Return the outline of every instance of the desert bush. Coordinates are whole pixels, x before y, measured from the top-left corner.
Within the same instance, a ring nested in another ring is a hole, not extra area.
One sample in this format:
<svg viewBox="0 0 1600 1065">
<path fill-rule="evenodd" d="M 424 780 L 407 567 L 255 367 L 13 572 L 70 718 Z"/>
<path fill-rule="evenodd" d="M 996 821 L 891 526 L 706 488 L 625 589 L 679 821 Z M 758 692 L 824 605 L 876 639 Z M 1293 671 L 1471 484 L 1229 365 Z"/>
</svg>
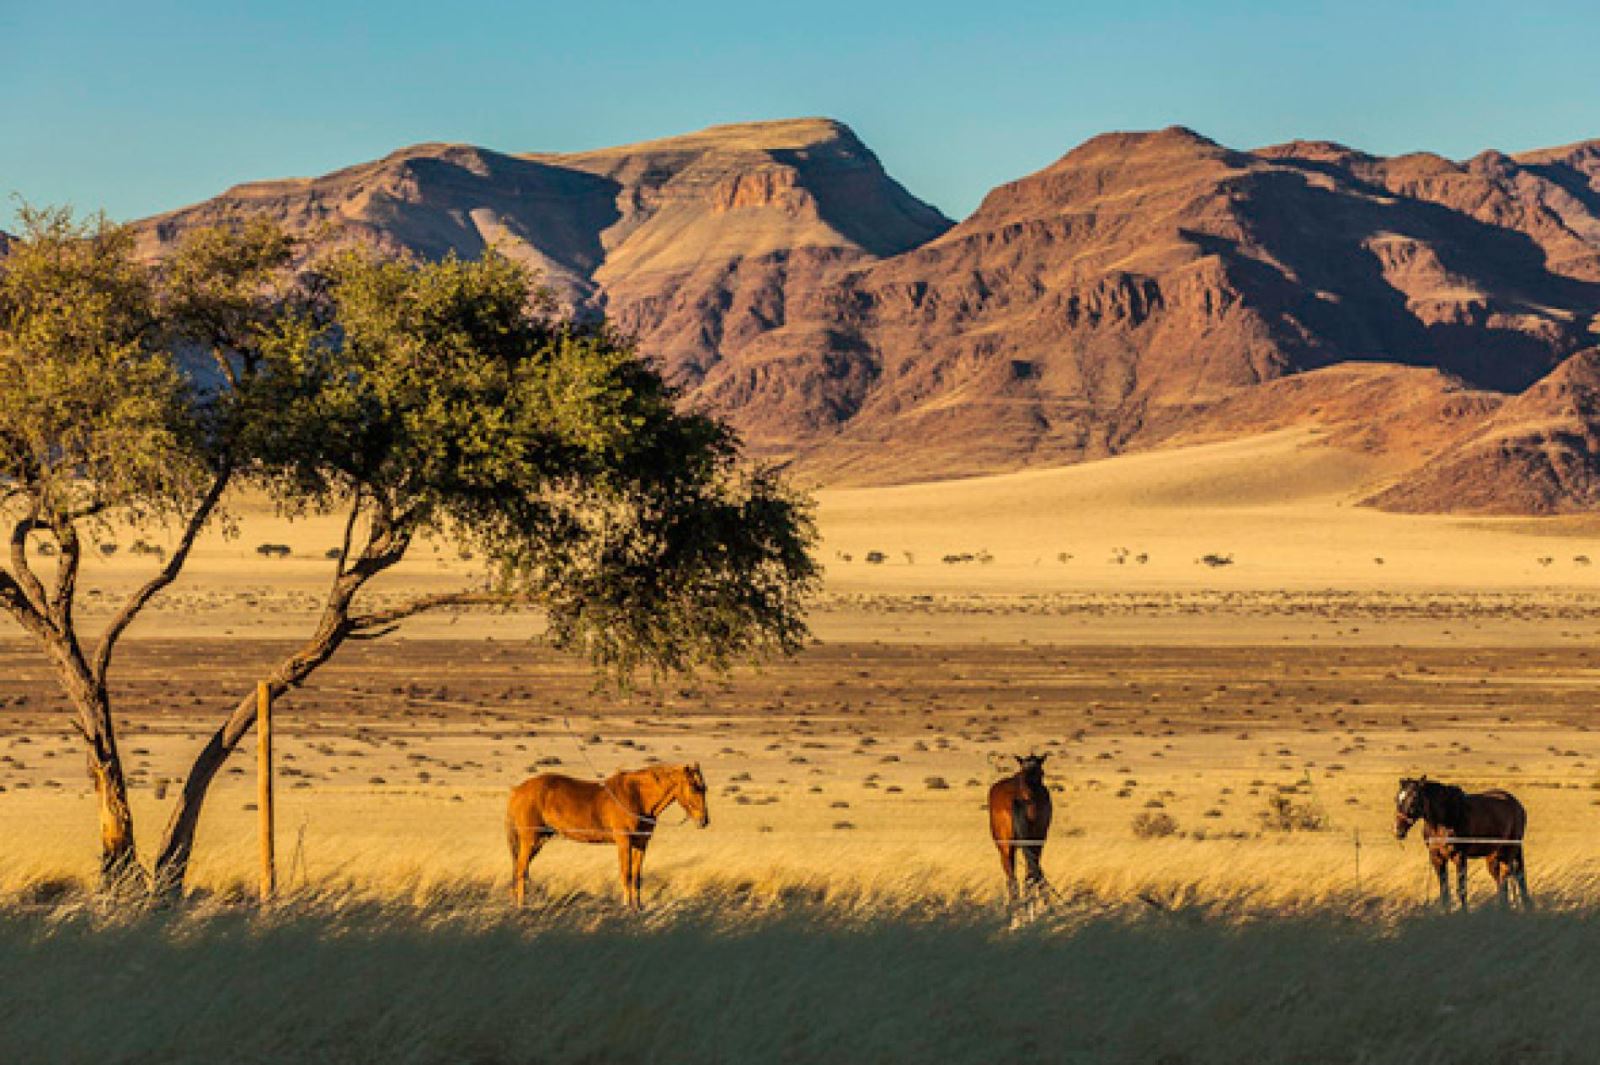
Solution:
<svg viewBox="0 0 1600 1065">
<path fill-rule="evenodd" d="M 1133 833 L 1137 838 L 1144 839 L 1166 838 L 1175 835 L 1179 832 L 1179 826 L 1175 818 L 1164 812 L 1152 812 L 1146 811 L 1138 814 L 1133 818 L 1131 825 Z"/>
<path fill-rule="evenodd" d="M 1225 555 L 1214 553 L 1207 553 L 1201 557 L 1199 561 L 1208 566 L 1215 568 L 1231 565 L 1233 564 L 1233 558 L 1231 554 Z"/>
<path fill-rule="evenodd" d="M 1320 806 L 1313 801 L 1297 802 L 1287 794 L 1281 793 L 1267 797 L 1266 808 L 1259 815 L 1264 830 L 1278 832 L 1305 832 L 1326 831 L 1330 826 L 1327 816 Z"/>
</svg>

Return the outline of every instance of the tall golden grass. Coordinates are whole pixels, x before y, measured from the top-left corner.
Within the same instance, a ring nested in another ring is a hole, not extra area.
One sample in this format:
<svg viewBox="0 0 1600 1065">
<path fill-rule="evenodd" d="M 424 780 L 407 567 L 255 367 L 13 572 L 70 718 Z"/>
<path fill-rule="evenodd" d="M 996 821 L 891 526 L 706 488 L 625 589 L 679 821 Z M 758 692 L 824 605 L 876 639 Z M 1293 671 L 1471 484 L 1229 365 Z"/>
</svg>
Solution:
<svg viewBox="0 0 1600 1065">
<path fill-rule="evenodd" d="M 552 893 L 520 915 L 504 907 L 498 882 L 390 881 L 379 890 L 327 883 L 296 891 L 262 913 L 231 891 L 208 896 L 182 911 L 127 913 L 39 882 L 0 905 L 0 1059 L 9 1063 L 430 1062 L 926 1062 L 1243 1063 L 1592 1062 L 1600 1031 L 1592 994 L 1600 975 L 1600 909 L 1558 902 L 1531 916 L 1481 909 L 1451 918 L 1336 896 L 1292 913 L 1273 912 L 1250 898 L 1168 898 L 1165 909 L 1080 889 L 1034 922 L 1015 928 L 989 899 L 921 891 L 912 880 L 884 892 L 809 881 L 710 885 L 662 900 L 641 919 L 590 893 Z"/>
</svg>

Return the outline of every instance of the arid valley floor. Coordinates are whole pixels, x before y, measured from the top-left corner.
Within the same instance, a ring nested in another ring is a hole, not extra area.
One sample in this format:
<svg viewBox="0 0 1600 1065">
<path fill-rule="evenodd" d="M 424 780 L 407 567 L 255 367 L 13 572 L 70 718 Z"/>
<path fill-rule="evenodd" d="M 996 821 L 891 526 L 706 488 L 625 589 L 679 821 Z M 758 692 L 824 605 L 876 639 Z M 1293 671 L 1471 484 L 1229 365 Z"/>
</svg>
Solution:
<svg viewBox="0 0 1600 1065">
<path fill-rule="evenodd" d="M 827 590 L 814 615 L 815 644 L 794 661 L 619 694 L 537 641 L 537 617 L 473 614 L 424 620 L 385 641 L 354 646 L 278 707 L 279 863 L 286 899 L 279 917 L 253 917 L 255 785 L 249 756 L 225 771 L 203 825 L 193 876 L 201 914 L 116 923 L 72 886 L 92 873 L 95 807 L 46 663 L 14 632 L 0 646 L 0 893 L 10 929 L 0 944 L 0 982 L 30 974 L 22 1046 L 43 1046 L 73 980 L 208 982 L 243 1000 L 272 990 L 271 979 L 334 979 L 348 1006 L 428 1061 L 441 1045 L 472 1048 L 460 1060 L 522 1060 L 506 1047 L 529 1039 L 553 1060 L 609 1060 L 631 1042 L 589 1043 L 604 1006 L 574 997 L 581 981 L 617 979 L 646 1002 L 627 1016 L 683 1038 L 684 1059 L 783 1060 L 783 1054 L 894 1061 L 937 1049 L 944 1060 L 993 1060 L 995 1048 L 1055 1047 L 1060 1061 L 1579 1061 L 1596 1024 L 1578 997 L 1600 974 L 1600 735 L 1594 710 L 1600 665 L 1600 524 L 1402 517 L 1354 507 L 1322 464 L 1355 461 L 1296 436 L 949 484 L 821 493 Z M 190 574 L 123 650 L 117 689 L 141 838 L 148 847 L 168 811 L 162 795 L 221 716 L 311 621 L 332 522 L 286 523 L 241 504 L 243 535 L 207 541 Z M 700 761 L 712 790 L 707 830 L 665 817 L 645 867 L 646 919 L 620 913 L 611 849 L 556 842 L 535 861 L 530 913 L 509 913 L 503 813 L 508 787 L 549 768 L 584 777 L 653 761 Z M 1481 863 L 1472 874 L 1477 913 L 1447 923 L 1426 910 L 1434 888 L 1420 842 L 1392 838 L 1395 779 L 1420 772 L 1470 787 L 1508 786 L 1529 808 L 1528 864 L 1538 915 L 1498 915 Z M 1008 929 L 982 799 L 1006 755 L 1047 750 L 1058 818 L 1043 864 L 1061 897 L 1034 925 Z M 161 1014 L 163 998 L 135 989 L 122 1008 L 156 1017 L 148 1053 L 162 1053 L 162 1023 L 184 1029 L 193 1060 L 232 1045 L 249 1061 L 353 1038 L 318 1014 L 269 1039 L 231 1043 L 222 1023 Z M 460 1024 L 417 1028 L 367 995 L 428 1007 L 396 974 L 410 965 L 461 991 Z M 445 546 L 420 551 L 390 592 L 469 580 L 473 564 Z M 518 997 L 486 974 L 508 973 L 573 1014 L 556 1020 L 503 1013 Z M 720 1000 L 739 1002 L 740 1041 L 721 1041 L 684 1018 Z M 1481 994 L 1514 1002 L 1516 1020 L 1436 1027 Z M 926 1016 L 838 1016 L 894 993 L 931 996 Z M 138 572 L 124 545 L 91 576 L 109 602 Z M 1317 829 L 1285 831 L 1265 816 L 1276 799 L 1322 819 Z M 92 960 L 107 921 L 135 975 Z M 1206 1042 L 1219 1019 L 1256 1023 L 1243 1044 Z M 1333 1002 L 1367 1019 L 1355 1033 L 1317 1021 Z M 424 927 L 450 939 L 442 961 L 405 930 Z M 290 559 L 258 558 L 257 542 L 291 544 Z M 711 975 L 704 984 L 661 985 L 686 968 Z M 1172 824 L 1142 837 L 1132 825 L 1163 813 Z M 975 1002 L 980 1022 L 940 1011 Z M 254 959 L 242 976 L 228 944 Z"/>
</svg>

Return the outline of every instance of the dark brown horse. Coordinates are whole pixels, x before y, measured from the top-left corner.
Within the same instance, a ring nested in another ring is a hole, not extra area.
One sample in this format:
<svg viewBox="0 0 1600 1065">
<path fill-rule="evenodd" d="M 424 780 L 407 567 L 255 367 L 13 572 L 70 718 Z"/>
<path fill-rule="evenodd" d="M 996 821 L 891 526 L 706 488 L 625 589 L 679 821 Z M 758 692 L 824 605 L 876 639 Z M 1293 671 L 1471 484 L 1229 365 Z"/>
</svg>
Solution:
<svg viewBox="0 0 1600 1065">
<path fill-rule="evenodd" d="M 1038 898 L 1048 886 L 1042 870 L 1042 851 L 1047 838 L 1053 815 L 1052 799 L 1044 782 L 1043 766 L 1048 754 L 1016 756 L 1019 771 L 995 783 L 989 791 L 988 802 L 991 835 L 997 847 L 1007 883 L 1007 904 L 1014 908 L 1020 899 L 1031 914 Z M 1020 851 L 1026 868 L 1024 885 L 1020 896 L 1016 879 L 1016 859 Z"/>
<path fill-rule="evenodd" d="M 1499 789 L 1470 794 L 1457 787 L 1422 778 L 1402 778 L 1396 800 L 1395 834 L 1402 840 L 1416 821 L 1422 821 L 1424 841 L 1438 880 L 1439 902 L 1447 911 L 1450 907 L 1447 865 L 1453 861 L 1457 872 L 1457 896 L 1461 909 L 1467 908 L 1467 865 L 1470 858 L 1483 857 L 1496 882 L 1501 905 L 1509 905 L 1508 886 L 1514 885 L 1522 906 L 1530 910 L 1534 904 L 1527 885 L 1523 842 L 1527 820 L 1523 806 L 1511 793 Z"/>
<path fill-rule="evenodd" d="M 531 778 L 512 790 L 507 811 L 507 832 L 512 858 L 512 897 L 517 906 L 524 905 L 528 865 L 549 839 L 557 835 L 583 843 L 614 843 L 617 848 L 626 905 L 641 910 L 642 861 L 660 815 L 675 800 L 703 828 L 709 824 L 705 781 L 698 764 L 617 772 L 602 782 L 581 781 L 561 774 L 542 774 Z"/>
</svg>

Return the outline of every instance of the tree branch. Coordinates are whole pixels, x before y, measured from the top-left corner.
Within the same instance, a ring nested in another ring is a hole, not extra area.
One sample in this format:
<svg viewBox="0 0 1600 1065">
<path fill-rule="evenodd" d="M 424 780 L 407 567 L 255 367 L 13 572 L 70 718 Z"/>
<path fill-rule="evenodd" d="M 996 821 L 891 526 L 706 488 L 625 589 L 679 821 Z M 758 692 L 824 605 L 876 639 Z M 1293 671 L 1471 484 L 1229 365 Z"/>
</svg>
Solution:
<svg viewBox="0 0 1600 1065">
<path fill-rule="evenodd" d="M 361 615 L 353 615 L 348 619 L 354 633 L 368 633 L 376 629 L 387 629 L 402 620 L 437 609 L 460 606 L 507 606 L 531 601 L 526 597 L 508 593 L 481 591 L 461 591 L 418 597 L 392 608 Z"/>
<path fill-rule="evenodd" d="M 71 631 L 75 595 L 82 554 L 82 544 L 75 525 L 69 523 L 51 526 L 59 545 L 59 549 L 55 587 L 49 601 L 47 613 L 57 629 L 64 633 Z"/>
<path fill-rule="evenodd" d="M 341 551 L 335 570 L 335 582 L 339 580 L 346 571 L 353 541 L 354 529 L 360 515 L 362 492 L 361 486 L 357 485 L 353 493 L 350 509 L 344 528 Z"/>
<path fill-rule="evenodd" d="M 96 683 L 105 683 L 115 645 L 125 631 L 151 599 L 176 579 L 201 532 L 219 503 L 232 475 L 231 467 L 224 466 L 193 511 L 173 552 L 161 570 L 127 599 L 102 634 L 95 651 L 91 669 Z"/>
<path fill-rule="evenodd" d="M 55 634 L 50 622 L 41 609 L 32 602 L 12 575 L 0 569 L 0 605 L 29 633 L 43 642 Z"/>
<path fill-rule="evenodd" d="M 10 541 L 11 558 L 14 580 L 19 591 L 24 594 L 36 611 L 42 614 L 47 608 L 47 595 L 43 585 L 27 559 L 27 537 L 38 525 L 39 504 L 35 498 L 28 514 L 14 524 Z"/>
</svg>

